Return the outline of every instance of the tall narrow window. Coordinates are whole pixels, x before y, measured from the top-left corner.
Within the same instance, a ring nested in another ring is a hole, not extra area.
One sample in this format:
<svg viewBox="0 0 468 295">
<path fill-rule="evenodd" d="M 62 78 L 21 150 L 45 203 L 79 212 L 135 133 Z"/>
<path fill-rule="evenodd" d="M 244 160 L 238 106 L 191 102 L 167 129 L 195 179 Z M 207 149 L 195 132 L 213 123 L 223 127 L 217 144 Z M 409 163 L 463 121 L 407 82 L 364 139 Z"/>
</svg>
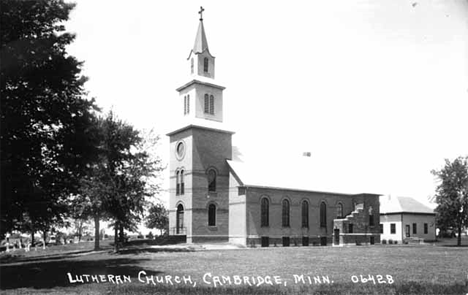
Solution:
<svg viewBox="0 0 468 295">
<path fill-rule="evenodd" d="M 390 226 L 391 227 L 390 232 L 391 234 L 395 234 L 396 232 L 396 224 L 395 223 L 391 223 Z"/>
<path fill-rule="evenodd" d="M 326 207 L 326 205 L 323 201 L 320 206 L 320 227 L 326 227 L 327 225 Z"/>
<path fill-rule="evenodd" d="M 290 204 L 288 200 L 284 199 L 282 203 L 282 226 L 285 227 L 289 227 L 290 225 Z"/>
<path fill-rule="evenodd" d="M 417 234 L 417 224 L 415 223 L 413 223 L 413 234 Z"/>
<path fill-rule="evenodd" d="M 208 225 L 211 226 L 215 226 L 216 224 L 216 206 L 214 204 L 210 204 L 208 208 Z"/>
<path fill-rule="evenodd" d="M 204 111 L 205 113 L 209 113 L 209 95 L 207 94 L 205 94 L 204 99 Z"/>
<path fill-rule="evenodd" d="M 216 172 L 212 169 L 211 168 L 208 172 L 208 191 L 211 192 L 215 192 L 216 190 Z"/>
<path fill-rule="evenodd" d="M 187 95 L 187 114 L 191 113 L 190 112 L 190 95 Z"/>
<path fill-rule="evenodd" d="M 176 233 L 179 234 L 184 233 L 184 208 L 182 204 L 179 204 L 177 207 L 176 227 Z"/>
<path fill-rule="evenodd" d="M 428 224 L 426 223 L 424 223 L 424 234 L 428 234 Z"/>
<path fill-rule="evenodd" d="M 205 57 L 204 60 L 204 72 L 207 73 L 209 69 L 209 61 L 207 57 Z"/>
<path fill-rule="evenodd" d="M 184 97 L 184 115 L 189 114 L 190 110 L 190 97 L 191 96 L 187 95 L 185 96 Z"/>
<path fill-rule="evenodd" d="M 338 203 L 337 208 L 337 213 L 336 218 L 339 219 L 343 218 L 343 207 L 342 203 Z"/>
<path fill-rule="evenodd" d="M 192 57 L 191 62 L 191 72 L 193 75 L 194 71 L 194 60 Z"/>
<path fill-rule="evenodd" d="M 180 193 L 180 172 L 178 171 L 176 171 L 176 195 L 179 195 Z"/>
<path fill-rule="evenodd" d="M 374 221 L 373 208 L 371 207 L 369 207 L 369 226 L 374 226 Z"/>
<path fill-rule="evenodd" d="M 184 195 L 184 172 L 182 169 L 180 172 L 180 194 L 183 195 Z"/>
<path fill-rule="evenodd" d="M 261 225 L 262 227 L 266 227 L 269 226 L 269 202 L 267 198 L 262 198 L 261 203 Z"/>
<path fill-rule="evenodd" d="M 213 115 L 214 115 L 214 96 L 212 95 L 210 95 L 209 104 L 209 113 Z"/>
<path fill-rule="evenodd" d="M 348 225 L 348 233 L 353 233 L 354 228 L 353 230 L 353 224 L 351 223 L 349 224 Z"/>
<path fill-rule="evenodd" d="M 383 224 L 379 224 L 380 232 L 382 235 L 384 233 Z"/>
<path fill-rule="evenodd" d="M 191 96 L 187 95 L 185 96 L 184 97 L 184 115 L 189 114 L 190 110 L 190 97 Z"/>
<path fill-rule="evenodd" d="M 302 203 L 302 227 L 304 228 L 308 228 L 309 226 L 309 206 L 308 202 L 304 200 Z"/>
</svg>

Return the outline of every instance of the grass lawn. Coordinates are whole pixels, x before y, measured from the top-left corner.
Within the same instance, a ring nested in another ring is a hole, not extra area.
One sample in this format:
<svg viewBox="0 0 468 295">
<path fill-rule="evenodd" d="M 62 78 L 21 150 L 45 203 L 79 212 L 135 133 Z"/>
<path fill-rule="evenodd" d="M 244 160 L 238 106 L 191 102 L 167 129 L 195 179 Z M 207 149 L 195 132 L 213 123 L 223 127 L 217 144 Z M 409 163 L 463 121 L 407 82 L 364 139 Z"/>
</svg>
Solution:
<svg viewBox="0 0 468 295">
<path fill-rule="evenodd" d="M 46 256 L 31 252 L 18 257 L 0 256 L 0 279 L 2 292 L 17 294 L 184 294 L 390 294 L 468 294 L 468 248 L 424 245 L 376 245 L 344 248 L 322 247 L 257 248 L 252 249 L 197 251 L 166 250 L 162 251 L 148 251 L 133 249 L 120 254 L 103 251 L 96 253 L 82 249 L 62 248 L 52 249 Z M 81 279 L 85 282 L 74 282 Z"/>
</svg>

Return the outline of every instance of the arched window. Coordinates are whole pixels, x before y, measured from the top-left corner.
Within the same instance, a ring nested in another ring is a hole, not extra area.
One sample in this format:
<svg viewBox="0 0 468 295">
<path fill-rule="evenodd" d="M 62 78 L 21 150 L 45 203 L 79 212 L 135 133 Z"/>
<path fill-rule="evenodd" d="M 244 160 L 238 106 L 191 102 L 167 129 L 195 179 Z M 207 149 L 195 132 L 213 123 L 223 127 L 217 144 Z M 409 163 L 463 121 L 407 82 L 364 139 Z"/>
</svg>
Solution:
<svg viewBox="0 0 468 295">
<path fill-rule="evenodd" d="M 176 227 L 176 233 L 179 234 L 184 232 L 184 208 L 182 204 L 179 204 L 177 207 Z"/>
<path fill-rule="evenodd" d="M 266 227 L 269 226 L 269 202 L 267 198 L 262 198 L 261 203 L 261 225 L 262 227 Z"/>
<path fill-rule="evenodd" d="M 180 173 L 177 169 L 176 174 L 176 195 L 179 195 L 180 193 Z"/>
<path fill-rule="evenodd" d="M 340 219 L 343 218 L 343 207 L 342 203 L 338 203 L 337 206 L 337 213 L 336 218 Z"/>
<path fill-rule="evenodd" d="M 204 60 L 204 72 L 208 72 L 209 66 L 209 61 L 207 57 L 205 57 Z"/>
<path fill-rule="evenodd" d="M 307 201 L 305 199 L 302 203 L 302 227 L 304 228 L 308 228 L 309 226 L 309 205 Z"/>
<path fill-rule="evenodd" d="M 209 96 L 210 95 L 206 94 L 204 96 L 204 111 L 205 113 L 209 113 L 209 109 L 210 111 L 209 106 L 210 108 L 209 100 Z"/>
<path fill-rule="evenodd" d="M 194 71 L 194 60 L 195 59 L 191 58 L 191 72 L 193 75 Z"/>
<path fill-rule="evenodd" d="M 212 169 L 211 168 L 208 172 L 208 191 L 211 192 L 215 192 L 216 190 L 216 172 Z"/>
<path fill-rule="evenodd" d="M 183 195 L 184 195 L 184 172 L 182 169 L 180 172 L 180 194 Z"/>
<path fill-rule="evenodd" d="M 216 224 L 216 206 L 214 204 L 210 204 L 208 208 L 208 225 L 211 226 L 215 226 Z"/>
<path fill-rule="evenodd" d="M 320 227 L 326 227 L 327 223 L 327 222 L 326 209 L 327 211 L 326 205 L 323 201 L 320 206 Z"/>
<path fill-rule="evenodd" d="M 214 113 L 214 96 L 212 95 L 210 95 L 209 104 L 209 113 L 213 115 Z"/>
<path fill-rule="evenodd" d="M 282 226 L 285 227 L 289 227 L 290 225 L 290 204 L 288 200 L 286 199 L 284 199 L 282 203 Z"/>
</svg>

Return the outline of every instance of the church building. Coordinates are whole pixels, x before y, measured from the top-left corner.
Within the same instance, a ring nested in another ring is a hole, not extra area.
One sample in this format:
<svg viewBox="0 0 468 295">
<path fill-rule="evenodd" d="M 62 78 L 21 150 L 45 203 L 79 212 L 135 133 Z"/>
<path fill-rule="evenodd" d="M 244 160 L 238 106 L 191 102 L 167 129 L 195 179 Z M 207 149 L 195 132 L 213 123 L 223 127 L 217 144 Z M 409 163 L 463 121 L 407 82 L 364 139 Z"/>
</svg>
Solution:
<svg viewBox="0 0 468 295">
<path fill-rule="evenodd" d="M 223 92 L 225 88 L 215 82 L 215 58 L 209 50 L 201 9 L 199 25 L 194 44 L 187 59 L 187 70 L 190 75 L 187 83 L 178 88 L 180 107 L 180 126 L 168 134 L 170 141 L 170 190 L 169 217 L 170 235 L 179 236 L 189 243 L 226 242 L 247 246 L 302 246 L 331 244 L 336 246 L 380 243 L 379 218 L 379 195 L 366 193 L 355 194 L 337 193 L 314 189 L 313 179 L 309 179 L 307 174 L 298 177 L 289 170 L 269 168 L 233 158 L 232 138 L 235 132 L 225 129 L 223 122 Z"/>
</svg>

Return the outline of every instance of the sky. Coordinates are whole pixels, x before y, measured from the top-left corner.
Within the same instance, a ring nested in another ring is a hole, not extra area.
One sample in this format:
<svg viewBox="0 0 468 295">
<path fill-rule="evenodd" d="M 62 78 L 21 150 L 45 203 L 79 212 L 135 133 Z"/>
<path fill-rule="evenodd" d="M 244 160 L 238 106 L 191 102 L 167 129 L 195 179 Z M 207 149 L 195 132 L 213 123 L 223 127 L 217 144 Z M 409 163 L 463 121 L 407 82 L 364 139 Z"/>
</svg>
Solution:
<svg viewBox="0 0 468 295">
<path fill-rule="evenodd" d="M 216 83 L 224 87 L 224 125 L 234 132 L 233 143 L 243 155 L 280 165 L 309 151 L 312 157 L 303 159 L 314 175 L 322 174 L 334 191 L 350 190 L 396 196 L 407 196 L 422 200 L 434 194 L 436 182 L 430 170 L 443 168 L 444 160 L 468 155 L 468 1 L 464 0 L 300 1 L 107 1 L 78 0 L 65 27 L 77 36 L 67 52 L 84 62 L 82 73 L 90 78 L 85 87 L 105 113 L 111 109 L 122 119 L 140 129 L 152 129 L 161 136 L 159 154 L 167 165 L 169 157 L 169 140 L 166 135 L 181 117 L 182 104 L 175 89 L 190 81 L 187 59 L 194 42 L 199 20 L 199 7 L 204 6 L 203 18 L 210 51 L 216 58 Z M 168 174 L 166 170 L 161 199 L 167 202 Z M 295 171 L 278 169 L 286 177 L 293 177 Z"/>
</svg>

